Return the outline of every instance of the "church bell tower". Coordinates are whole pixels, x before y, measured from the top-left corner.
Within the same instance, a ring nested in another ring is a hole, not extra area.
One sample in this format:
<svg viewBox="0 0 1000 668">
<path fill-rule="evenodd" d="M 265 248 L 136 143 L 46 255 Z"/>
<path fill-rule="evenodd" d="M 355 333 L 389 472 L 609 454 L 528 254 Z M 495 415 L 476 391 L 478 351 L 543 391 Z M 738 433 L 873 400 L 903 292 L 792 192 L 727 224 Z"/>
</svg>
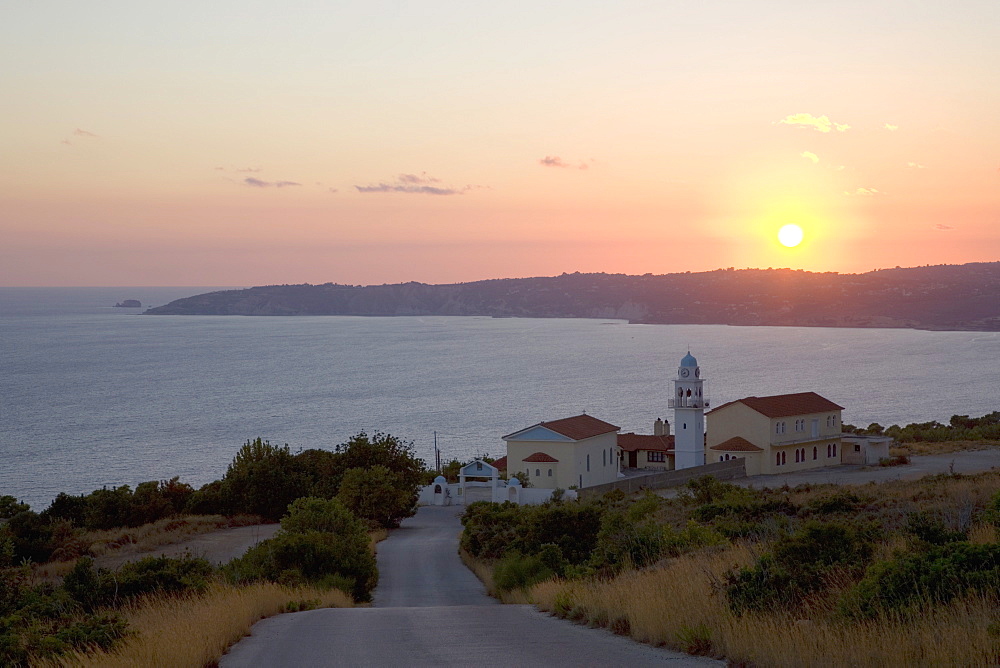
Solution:
<svg viewBox="0 0 1000 668">
<path fill-rule="evenodd" d="M 704 395 L 704 383 L 696 358 L 689 353 L 681 361 L 674 384 L 674 396 L 669 402 L 669 406 L 674 408 L 675 440 L 674 444 L 676 469 L 688 468 L 705 464 L 705 420 L 704 415 L 708 402 Z"/>
</svg>

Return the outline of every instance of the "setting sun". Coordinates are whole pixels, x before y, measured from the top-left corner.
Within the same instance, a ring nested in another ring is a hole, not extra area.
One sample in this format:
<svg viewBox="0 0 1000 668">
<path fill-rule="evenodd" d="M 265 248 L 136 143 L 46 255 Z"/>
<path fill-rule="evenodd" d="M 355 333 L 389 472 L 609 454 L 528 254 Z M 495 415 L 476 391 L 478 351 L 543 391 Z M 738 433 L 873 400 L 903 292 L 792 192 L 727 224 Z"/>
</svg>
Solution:
<svg viewBox="0 0 1000 668">
<path fill-rule="evenodd" d="M 803 238 L 803 229 L 797 225 L 789 224 L 782 227 L 778 232 L 778 238 L 781 244 L 789 248 L 794 247 L 800 244 Z"/>
</svg>

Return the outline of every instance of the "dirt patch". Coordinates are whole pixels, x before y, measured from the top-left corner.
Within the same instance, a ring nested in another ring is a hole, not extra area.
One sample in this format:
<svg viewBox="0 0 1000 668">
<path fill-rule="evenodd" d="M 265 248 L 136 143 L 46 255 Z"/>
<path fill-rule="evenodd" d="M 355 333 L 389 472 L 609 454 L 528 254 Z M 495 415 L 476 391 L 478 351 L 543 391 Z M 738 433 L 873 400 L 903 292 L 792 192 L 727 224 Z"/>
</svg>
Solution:
<svg viewBox="0 0 1000 668">
<path fill-rule="evenodd" d="M 261 524 L 220 530 L 195 536 L 177 543 L 159 546 L 149 551 L 108 554 L 95 559 L 95 566 L 113 569 L 127 562 L 154 556 L 178 557 L 188 554 L 192 556 L 206 559 L 215 564 L 225 563 L 232 559 L 243 555 L 248 549 L 273 536 L 281 526 L 276 524 Z"/>
</svg>

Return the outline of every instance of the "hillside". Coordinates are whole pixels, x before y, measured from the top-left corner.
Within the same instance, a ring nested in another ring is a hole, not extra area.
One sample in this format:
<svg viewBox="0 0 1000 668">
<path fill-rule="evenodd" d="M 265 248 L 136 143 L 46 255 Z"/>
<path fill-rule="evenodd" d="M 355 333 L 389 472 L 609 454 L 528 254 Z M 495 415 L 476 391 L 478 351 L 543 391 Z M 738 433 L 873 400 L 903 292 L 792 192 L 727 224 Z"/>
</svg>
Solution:
<svg viewBox="0 0 1000 668">
<path fill-rule="evenodd" d="M 370 286 L 331 284 L 266 286 L 209 293 L 178 300 L 145 312 L 154 315 L 352 315 L 375 316 L 435 315 L 485 315 L 497 317 L 566 317 L 626 319 L 633 323 L 916 328 L 920 329 L 1000 331 L 1000 262 L 877 270 L 862 274 L 815 273 L 788 269 L 722 269 L 708 272 L 634 276 L 618 274 L 565 274 L 554 277 L 491 280 L 443 285 L 416 283 Z"/>
</svg>

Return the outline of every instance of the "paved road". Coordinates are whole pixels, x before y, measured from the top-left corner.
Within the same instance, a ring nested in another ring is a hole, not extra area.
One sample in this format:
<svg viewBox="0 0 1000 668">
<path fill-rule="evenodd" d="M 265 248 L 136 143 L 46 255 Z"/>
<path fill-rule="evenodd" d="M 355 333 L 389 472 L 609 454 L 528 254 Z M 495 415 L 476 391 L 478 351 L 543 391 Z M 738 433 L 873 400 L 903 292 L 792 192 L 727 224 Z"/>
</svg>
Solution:
<svg viewBox="0 0 1000 668">
<path fill-rule="evenodd" d="M 911 464 L 891 467 L 848 465 L 835 466 L 784 474 L 755 476 L 731 481 L 735 484 L 757 488 L 774 488 L 789 485 L 830 483 L 845 485 L 854 485 L 897 480 L 911 480 L 934 474 L 954 472 L 964 474 L 978 473 L 1000 466 L 1000 447 L 990 447 L 982 450 L 964 451 L 938 455 L 925 455 L 911 456 Z"/>
<path fill-rule="evenodd" d="M 403 522 L 403 526 L 378 546 L 380 581 L 374 596 L 374 608 L 327 609 L 277 616 L 255 624 L 252 634 L 235 645 L 220 663 L 224 668 L 250 666 L 470 666 L 646 666 L 661 665 L 692 666 L 723 665 L 719 662 L 646 646 L 604 631 L 586 628 L 540 613 L 530 606 L 500 605 L 486 595 L 481 584 L 457 557 L 460 507 L 422 507 L 416 516 Z"/>
</svg>

